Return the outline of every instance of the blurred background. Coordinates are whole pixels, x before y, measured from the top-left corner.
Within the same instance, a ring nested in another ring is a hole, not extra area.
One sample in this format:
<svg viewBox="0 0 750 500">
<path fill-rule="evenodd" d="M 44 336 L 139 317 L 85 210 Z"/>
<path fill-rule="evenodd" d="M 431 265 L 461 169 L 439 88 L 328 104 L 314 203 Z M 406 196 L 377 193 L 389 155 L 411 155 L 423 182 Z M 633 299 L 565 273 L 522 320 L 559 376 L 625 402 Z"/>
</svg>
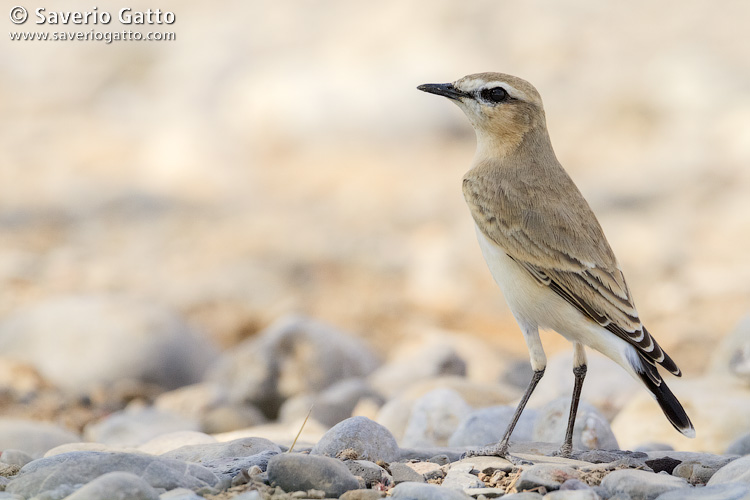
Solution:
<svg viewBox="0 0 750 500">
<path fill-rule="evenodd" d="M 527 357 L 520 333 L 481 256 L 460 186 L 474 152 L 474 134 L 461 112 L 449 102 L 416 91 L 417 84 L 450 82 L 470 73 L 500 70 L 532 81 L 545 100 L 549 129 L 558 157 L 593 206 L 622 265 L 645 324 L 688 375 L 701 373 L 709 362 L 706 353 L 748 313 L 750 299 L 750 39 L 750 5 L 741 1 L 714 3 L 681 1 L 606 3 L 588 0 L 532 1 L 226 1 L 220 3 L 135 0 L 127 4 L 135 10 L 160 9 L 175 12 L 176 23 L 130 29 L 176 32 L 176 42 L 2 42 L 0 96 L 0 315 L 6 324 L 58 300 L 118 296 L 166 308 L 224 351 L 288 313 L 303 313 L 353 333 L 380 355 L 415 332 L 436 329 L 478 338 L 519 359 Z M 568 346 L 552 333 L 543 338 L 549 354 Z M 33 24 L 33 18 L 20 28 L 3 19 L 7 30 L 55 30 Z M 67 1 L 65 10 L 92 10 L 92 2 Z M 52 323 L 66 323 L 64 311 Z"/>
</svg>

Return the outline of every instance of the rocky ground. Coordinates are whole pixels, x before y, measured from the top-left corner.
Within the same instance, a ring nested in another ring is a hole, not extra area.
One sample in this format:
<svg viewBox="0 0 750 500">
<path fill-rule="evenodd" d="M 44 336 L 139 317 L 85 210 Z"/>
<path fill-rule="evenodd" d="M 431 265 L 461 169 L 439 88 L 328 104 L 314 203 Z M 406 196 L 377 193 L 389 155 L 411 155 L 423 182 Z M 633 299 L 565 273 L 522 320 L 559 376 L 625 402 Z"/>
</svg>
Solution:
<svg viewBox="0 0 750 500">
<path fill-rule="evenodd" d="M 715 357 L 716 371 L 680 384 L 668 379 L 696 425 L 698 437 L 688 441 L 671 428 L 654 402 L 618 368 L 602 357 L 592 355 L 574 435 L 575 454 L 569 459 L 554 456 L 563 436 L 572 382 L 570 353 L 551 358 L 548 371 L 515 430 L 511 461 L 495 457 L 461 458 L 467 450 L 498 441 L 529 375 L 524 361 L 510 358 L 477 339 L 436 332 L 395 347 L 389 359 L 381 360 L 366 344 L 328 324 L 302 316 L 285 317 L 234 349 L 220 355 L 176 316 L 148 305 L 109 297 L 46 304 L 44 311 L 15 317 L 0 326 L 0 340 L 8 347 L 4 354 L 35 353 L 35 360 L 2 363 L 3 402 L 14 411 L 0 420 L 0 499 L 74 500 L 137 499 L 290 499 L 321 498 L 372 499 L 387 496 L 420 500 L 464 498 L 635 499 L 750 498 L 750 425 L 747 420 L 750 389 L 743 356 L 750 351 L 750 330 L 747 323 L 727 338 Z M 117 379 L 124 366 L 83 364 L 28 349 L 30 345 L 49 345 L 50 353 L 64 347 L 55 344 L 62 336 L 101 350 L 119 349 L 130 374 Z M 99 332 L 62 319 L 68 313 L 110 330 L 125 318 L 143 329 L 142 337 L 96 345 Z M 202 360 L 187 366 L 169 354 L 179 347 L 182 356 Z M 112 325 L 95 314 L 100 310 L 120 312 Z"/>
</svg>

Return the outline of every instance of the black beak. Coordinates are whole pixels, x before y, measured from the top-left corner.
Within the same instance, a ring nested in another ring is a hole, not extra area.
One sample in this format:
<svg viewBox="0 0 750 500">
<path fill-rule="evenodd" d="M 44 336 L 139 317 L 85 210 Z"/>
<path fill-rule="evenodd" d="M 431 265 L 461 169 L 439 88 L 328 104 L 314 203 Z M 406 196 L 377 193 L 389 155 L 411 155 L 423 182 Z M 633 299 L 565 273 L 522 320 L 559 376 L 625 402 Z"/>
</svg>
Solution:
<svg viewBox="0 0 750 500">
<path fill-rule="evenodd" d="M 470 95 L 455 88 L 452 83 L 446 83 L 444 84 L 424 84 L 417 87 L 417 89 L 426 92 L 446 97 L 450 99 L 457 100 L 463 97 L 469 97 Z"/>
</svg>

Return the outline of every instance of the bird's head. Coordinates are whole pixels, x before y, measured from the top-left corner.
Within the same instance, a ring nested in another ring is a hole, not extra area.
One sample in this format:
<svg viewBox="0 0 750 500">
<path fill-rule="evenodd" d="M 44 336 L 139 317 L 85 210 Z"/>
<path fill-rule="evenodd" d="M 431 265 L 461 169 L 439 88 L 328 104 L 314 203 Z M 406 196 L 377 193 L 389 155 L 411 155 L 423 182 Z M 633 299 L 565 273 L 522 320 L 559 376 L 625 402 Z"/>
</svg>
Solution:
<svg viewBox="0 0 750 500">
<path fill-rule="evenodd" d="M 477 133 L 478 143 L 486 145 L 492 145 L 507 151 L 518 145 L 527 133 L 540 127 L 546 131 L 545 116 L 541 98 L 537 90 L 529 83 L 522 79 L 502 73 L 480 73 L 466 76 L 452 83 L 419 85 L 418 89 L 430 93 L 446 97 L 454 101 L 464 112 Z"/>
</svg>

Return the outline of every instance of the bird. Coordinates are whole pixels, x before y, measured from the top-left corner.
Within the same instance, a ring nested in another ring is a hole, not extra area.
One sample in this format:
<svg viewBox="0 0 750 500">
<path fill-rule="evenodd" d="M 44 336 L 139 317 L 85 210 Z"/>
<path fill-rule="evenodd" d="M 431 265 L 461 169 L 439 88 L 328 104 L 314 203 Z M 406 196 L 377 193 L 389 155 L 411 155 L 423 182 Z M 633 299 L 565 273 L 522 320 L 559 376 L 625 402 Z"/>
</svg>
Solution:
<svg viewBox="0 0 750 500">
<path fill-rule="evenodd" d="M 476 152 L 470 169 L 463 178 L 463 194 L 473 219 L 480 248 L 491 272 L 520 328 L 528 348 L 533 375 L 501 440 L 493 445 L 470 451 L 468 455 L 494 455 L 508 458 L 511 434 L 536 386 L 543 376 L 547 362 L 538 329 L 554 330 L 572 343 L 574 384 L 565 438 L 556 455 L 570 457 L 573 451 L 573 432 L 582 386 L 587 372 L 586 347 L 596 350 L 613 360 L 638 381 L 655 399 L 671 424 L 686 437 L 695 437 L 695 430 L 682 405 L 667 386 L 656 366 L 680 377 L 680 369 L 643 325 L 619 264 L 592 209 L 556 157 L 548 132 L 542 99 L 535 87 L 525 80 L 508 74 L 488 72 L 468 75 L 451 83 L 419 85 L 418 90 L 448 98 L 464 112 L 476 134 Z"/>
</svg>

